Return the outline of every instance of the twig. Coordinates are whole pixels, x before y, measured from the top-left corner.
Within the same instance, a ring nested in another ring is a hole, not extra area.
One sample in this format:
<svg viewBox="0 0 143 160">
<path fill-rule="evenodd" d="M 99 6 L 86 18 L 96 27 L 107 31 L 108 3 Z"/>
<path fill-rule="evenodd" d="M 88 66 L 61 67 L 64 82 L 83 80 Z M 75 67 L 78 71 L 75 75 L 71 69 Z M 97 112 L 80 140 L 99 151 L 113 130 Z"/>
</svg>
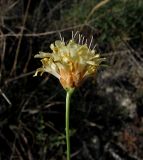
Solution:
<svg viewBox="0 0 143 160">
<path fill-rule="evenodd" d="M 0 73 L 0 80 L 1 82 L 2 75 L 2 71 L 5 67 L 4 64 L 4 60 L 6 47 L 6 38 L 4 37 L 0 39 L 1 43 L 0 49 L 1 48 L 2 48 L 1 59 Z M 0 30 L 1 34 L 3 34 L 2 30 L 1 32 Z"/>
<path fill-rule="evenodd" d="M 5 94 L 5 92 L 4 94 L 0 88 L 0 93 L 9 105 L 11 106 L 12 104 Z"/>
<path fill-rule="evenodd" d="M 6 81 L 5 80 L 5 84 L 10 83 L 10 82 L 18 79 L 23 78 L 27 76 L 29 76 L 35 73 L 35 71 L 33 71 L 23 74 L 20 75 L 13 78 L 11 78 Z"/>
<path fill-rule="evenodd" d="M 32 54 L 32 38 L 30 38 L 29 41 L 30 45 L 29 43 L 29 52 L 27 60 L 24 67 L 23 72 L 26 73 L 27 72 L 27 68 L 29 64 Z"/>
<path fill-rule="evenodd" d="M 98 3 L 98 4 L 94 6 L 90 13 L 88 15 L 84 23 L 85 24 L 87 24 L 88 21 L 94 13 L 94 12 L 103 6 L 111 0 L 104 0 Z"/>
<path fill-rule="evenodd" d="M 21 28 L 21 32 L 20 30 L 21 37 L 19 39 L 17 47 L 14 61 L 12 69 L 10 74 L 12 75 L 12 74 L 16 69 L 17 62 L 18 58 L 18 54 L 19 54 L 20 47 L 22 40 L 24 29 L 25 24 L 27 19 L 29 7 L 30 7 L 31 0 L 29 0 L 27 6 L 25 13 L 25 14 L 22 27 Z"/>
<path fill-rule="evenodd" d="M 82 24 L 74 26 L 73 26 L 66 28 L 58 30 L 53 31 L 49 31 L 40 33 L 29 33 L 25 34 L 17 33 L 16 34 L 10 33 L 4 35 L 0 35 L 0 38 L 3 37 L 1 38 L 6 37 L 18 37 L 16 38 L 21 37 L 36 37 L 45 36 L 57 33 L 66 31 L 78 28 L 84 25 Z"/>
</svg>

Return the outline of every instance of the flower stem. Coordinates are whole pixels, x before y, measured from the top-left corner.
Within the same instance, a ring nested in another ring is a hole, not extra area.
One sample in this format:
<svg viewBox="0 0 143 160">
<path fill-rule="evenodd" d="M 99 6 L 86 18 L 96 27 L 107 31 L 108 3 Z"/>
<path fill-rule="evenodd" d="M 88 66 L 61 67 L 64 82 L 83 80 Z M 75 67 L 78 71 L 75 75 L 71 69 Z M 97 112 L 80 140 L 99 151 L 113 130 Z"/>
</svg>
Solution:
<svg viewBox="0 0 143 160">
<path fill-rule="evenodd" d="M 69 126 L 69 122 L 70 108 L 70 104 L 71 96 L 74 91 L 74 88 L 70 88 L 65 91 L 67 91 L 66 96 L 66 118 L 65 116 L 66 124 L 66 137 L 67 151 L 67 160 L 70 160 L 70 135 Z"/>
</svg>

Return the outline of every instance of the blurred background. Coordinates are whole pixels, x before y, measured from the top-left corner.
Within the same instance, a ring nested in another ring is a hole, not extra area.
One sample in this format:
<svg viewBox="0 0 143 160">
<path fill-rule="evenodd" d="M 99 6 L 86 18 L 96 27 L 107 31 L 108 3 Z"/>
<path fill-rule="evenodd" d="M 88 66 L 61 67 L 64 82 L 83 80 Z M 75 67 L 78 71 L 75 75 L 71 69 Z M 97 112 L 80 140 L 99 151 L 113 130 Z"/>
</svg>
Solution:
<svg viewBox="0 0 143 160">
<path fill-rule="evenodd" d="M 65 127 L 65 92 L 56 78 L 46 73 L 41 77 L 33 77 L 35 70 L 41 66 L 41 62 L 33 57 L 40 51 L 51 52 L 49 45 L 60 38 L 59 33 L 68 41 L 71 37 L 71 31 L 78 31 L 87 38 L 87 44 L 93 35 L 93 44 L 97 44 L 96 50 L 107 59 L 108 67 L 101 67 L 95 77 L 86 81 L 75 93 L 72 98 L 70 119 L 72 160 L 143 160 L 143 123 L 142 119 L 143 115 L 143 0 L 0 0 L 0 160 L 66 160 Z"/>
</svg>

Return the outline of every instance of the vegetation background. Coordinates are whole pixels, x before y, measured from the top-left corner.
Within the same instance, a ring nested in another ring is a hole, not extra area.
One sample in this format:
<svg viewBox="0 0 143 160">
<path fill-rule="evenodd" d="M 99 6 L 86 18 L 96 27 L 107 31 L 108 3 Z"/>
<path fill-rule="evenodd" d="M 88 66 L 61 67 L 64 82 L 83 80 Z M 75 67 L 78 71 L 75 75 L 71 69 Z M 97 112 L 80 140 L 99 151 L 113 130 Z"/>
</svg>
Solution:
<svg viewBox="0 0 143 160">
<path fill-rule="evenodd" d="M 100 69 L 93 79 L 87 80 L 82 87 L 77 90 L 72 98 L 70 121 L 71 135 L 71 142 L 72 160 L 139 160 L 143 159 L 143 123 L 142 119 L 143 113 L 143 0 L 45 0 L 0 0 L 0 160 L 65 160 L 65 124 L 64 120 L 65 116 L 65 92 L 55 77 L 45 74 L 41 77 L 32 78 L 32 76 L 37 68 L 42 64 L 32 57 L 40 51 L 50 51 L 49 45 L 59 38 L 59 31 L 65 39 L 65 42 L 71 38 L 71 31 L 80 31 L 87 39 L 89 44 L 92 35 L 94 38 L 94 44 L 97 44 L 97 51 L 107 58 L 108 67 Z"/>
</svg>

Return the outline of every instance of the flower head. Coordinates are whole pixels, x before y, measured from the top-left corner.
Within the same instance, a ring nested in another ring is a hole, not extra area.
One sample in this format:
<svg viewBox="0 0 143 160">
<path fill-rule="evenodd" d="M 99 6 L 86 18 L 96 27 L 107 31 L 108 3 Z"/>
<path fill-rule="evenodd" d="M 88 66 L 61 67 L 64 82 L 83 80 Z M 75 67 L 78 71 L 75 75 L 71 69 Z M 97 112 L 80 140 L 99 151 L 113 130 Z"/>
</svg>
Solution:
<svg viewBox="0 0 143 160">
<path fill-rule="evenodd" d="M 34 76 L 37 76 L 38 73 L 41 72 L 41 76 L 44 72 L 47 72 L 57 77 L 64 88 L 75 88 L 79 87 L 82 82 L 87 78 L 93 76 L 96 72 L 101 62 L 105 60 L 105 58 L 100 58 L 100 55 L 96 53 L 94 49 L 90 49 L 90 46 L 89 47 L 88 47 L 86 42 L 84 42 L 84 38 L 80 34 L 79 37 L 79 41 L 77 44 L 74 39 L 74 35 L 72 38 L 67 44 L 62 40 L 55 41 L 55 43 L 50 45 L 50 47 L 53 52 L 51 53 L 39 52 L 39 54 L 35 55 L 35 58 L 41 58 L 42 66 L 42 67 L 37 69 Z M 92 39 L 90 43 L 91 46 L 92 41 Z"/>
</svg>

